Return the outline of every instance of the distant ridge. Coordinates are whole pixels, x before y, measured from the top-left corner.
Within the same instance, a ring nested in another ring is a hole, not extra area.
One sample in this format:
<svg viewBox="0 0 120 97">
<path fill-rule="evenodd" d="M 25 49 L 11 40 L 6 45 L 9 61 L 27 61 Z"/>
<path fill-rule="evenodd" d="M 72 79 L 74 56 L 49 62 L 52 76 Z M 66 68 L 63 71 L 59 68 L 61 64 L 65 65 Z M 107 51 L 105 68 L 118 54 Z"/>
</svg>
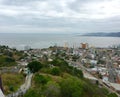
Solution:
<svg viewBox="0 0 120 97">
<path fill-rule="evenodd" d="M 83 36 L 93 36 L 106 37 L 120 37 L 120 32 L 116 32 L 108 33 L 99 32 L 97 33 L 91 33 L 81 35 Z"/>
</svg>

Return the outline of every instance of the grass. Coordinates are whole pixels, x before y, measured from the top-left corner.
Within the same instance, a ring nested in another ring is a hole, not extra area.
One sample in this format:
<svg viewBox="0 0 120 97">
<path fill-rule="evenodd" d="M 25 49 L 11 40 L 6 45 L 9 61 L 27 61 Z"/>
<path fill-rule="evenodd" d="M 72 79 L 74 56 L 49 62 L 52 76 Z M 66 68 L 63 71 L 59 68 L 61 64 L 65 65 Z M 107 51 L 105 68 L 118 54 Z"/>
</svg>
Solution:
<svg viewBox="0 0 120 97">
<path fill-rule="evenodd" d="M 63 75 L 61 76 L 56 76 L 49 74 L 42 73 L 38 73 L 34 75 L 32 83 L 32 86 L 27 92 L 24 96 L 24 97 L 78 97 L 78 96 L 78 95 L 82 95 L 83 96 L 79 96 L 80 97 L 107 97 L 108 91 L 106 89 L 97 87 L 96 85 L 92 84 L 89 80 L 85 79 L 80 79 L 71 75 L 67 73 L 63 73 Z M 71 94 L 73 95 L 74 94 L 74 95 L 75 96 L 69 96 L 70 92 Z M 42 80 L 42 79 L 46 79 L 47 80 Z M 43 77 L 39 77 L 39 75 L 41 76 Z M 57 94 L 55 93 L 59 93 L 59 95 Z M 66 96 L 66 92 L 68 95 Z M 45 83 L 42 82 L 44 81 Z M 48 93 L 49 95 L 46 94 Z M 76 93 L 78 94 L 75 94 L 74 93 Z M 30 95 L 33 94 L 32 96 Z M 58 96 L 53 96 L 56 95 Z M 72 93 L 71 92 L 74 92 Z M 50 95 L 52 96 L 49 96 Z"/>
<path fill-rule="evenodd" d="M 15 66 L 16 64 L 16 63 L 13 58 L 11 58 L 7 56 L 2 55 L 1 57 L 0 55 L 0 67 L 6 67 Z"/>
<path fill-rule="evenodd" d="M 50 64 L 53 64 L 55 69 L 55 67 L 59 67 L 61 74 L 57 75 L 56 74 L 56 70 L 54 74 L 51 73 L 51 70 L 54 68 L 46 67 L 42 67 L 42 69 L 38 72 L 34 74 L 32 82 L 32 86 L 31 87 L 24 96 L 25 97 L 110 97 L 106 95 L 110 94 L 109 93 L 108 90 L 104 88 L 100 88 L 95 84 L 91 83 L 91 81 L 83 77 L 82 71 L 75 69 L 73 73 L 73 67 L 70 67 L 64 60 L 60 59 L 55 59 L 57 60 L 52 60 L 54 61 Z M 111 97 L 113 97 L 112 95 Z"/>
<path fill-rule="evenodd" d="M 4 90 L 4 94 L 7 94 L 17 91 L 19 87 L 23 84 L 25 79 L 23 75 L 21 74 L 8 73 L 4 73 L 3 75 L 2 73 L 2 81 Z"/>
</svg>

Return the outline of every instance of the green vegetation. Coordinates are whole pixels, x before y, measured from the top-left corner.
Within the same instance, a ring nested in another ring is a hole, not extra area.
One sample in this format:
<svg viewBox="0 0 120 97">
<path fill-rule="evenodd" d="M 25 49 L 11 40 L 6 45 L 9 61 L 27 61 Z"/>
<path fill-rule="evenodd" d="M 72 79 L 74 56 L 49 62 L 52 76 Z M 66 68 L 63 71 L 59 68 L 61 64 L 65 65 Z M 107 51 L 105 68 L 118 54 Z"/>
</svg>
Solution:
<svg viewBox="0 0 120 97">
<path fill-rule="evenodd" d="M 54 67 L 53 69 L 52 67 L 51 74 L 54 75 L 60 75 L 61 72 L 59 68 L 58 67 Z"/>
<path fill-rule="evenodd" d="M 33 78 L 32 86 L 27 92 L 24 96 L 25 97 L 115 97 L 109 95 L 115 95 L 113 94 L 109 94 L 108 90 L 104 88 L 100 88 L 96 85 L 91 83 L 89 80 L 84 78 L 81 70 L 79 70 L 68 65 L 68 63 L 62 59 L 58 58 L 56 58 L 51 62 L 49 63 L 53 65 L 43 65 L 39 72 L 35 73 L 34 77 Z"/>
<path fill-rule="evenodd" d="M 55 45 L 55 47 L 51 47 L 48 49 L 52 49 L 53 53 L 57 51 L 57 53 L 52 55 L 52 57 L 50 57 L 54 60 L 52 62 L 46 61 L 50 58 L 46 55 L 43 55 L 43 57 L 39 59 L 42 62 L 37 61 L 33 61 L 28 64 L 27 66 L 32 73 L 34 73 L 34 74 L 31 87 L 24 96 L 25 97 L 119 97 L 114 93 L 109 93 L 108 90 L 102 87 L 100 89 L 97 85 L 100 83 L 93 84 L 90 80 L 84 78 L 83 75 L 82 71 L 74 67 L 69 65 L 64 59 L 64 58 L 69 59 L 73 59 L 71 60 L 76 61 L 80 57 L 76 55 L 72 55 L 68 56 L 65 52 L 66 50 L 60 51 L 62 50 L 57 49 Z M 16 65 L 16 61 L 21 59 L 25 59 L 27 55 L 27 52 L 26 54 L 22 51 L 18 51 L 15 49 L 11 49 L 7 46 L 0 46 L 0 67 L 14 66 Z M 24 76 L 20 74 L 8 73 L 10 74 L 7 73 L 3 74 L 2 73 L 2 78 L 4 89 L 5 94 L 9 94 L 16 91 L 20 86 L 20 85 L 24 83 Z M 104 63 L 104 61 L 103 60 L 99 60 L 98 63 Z M 35 57 L 34 53 L 32 56 Z M 72 53 L 72 48 L 71 51 Z"/>
<path fill-rule="evenodd" d="M 22 58 L 24 58 L 25 55 L 23 51 L 19 51 L 15 49 L 12 49 L 7 46 L 1 46 L 0 44 L 0 67 L 6 67 L 15 66 L 16 65 L 16 61 Z"/>
<path fill-rule="evenodd" d="M 80 78 L 83 78 L 83 74 L 82 71 L 75 68 L 71 66 L 69 66 L 67 62 L 62 59 L 58 58 L 55 59 L 50 63 L 54 65 L 54 66 L 58 66 L 62 72 L 65 72 L 70 74 L 74 76 L 76 76 Z"/>
<path fill-rule="evenodd" d="M 0 67 L 13 66 L 17 65 L 16 64 L 15 60 L 12 58 L 7 56 L 1 55 L 0 56 Z"/>
<path fill-rule="evenodd" d="M 36 74 L 34 78 L 35 83 L 39 85 L 40 84 L 46 84 L 49 80 L 49 78 L 45 77 L 42 75 Z"/>
<path fill-rule="evenodd" d="M 53 81 L 49 81 L 45 86 L 44 91 L 43 89 L 43 94 L 42 95 L 46 97 L 60 97 L 61 93 L 60 92 L 60 88 L 59 84 Z"/>
<path fill-rule="evenodd" d="M 73 77 L 72 79 L 72 77 L 70 78 L 63 79 L 61 83 L 60 82 L 61 88 L 61 93 L 62 97 L 78 97 L 82 96 L 84 91 L 83 90 L 83 84 L 84 86 L 83 82 L 82 82 L 79 80 Z"/>
<path fill-rule="evenodd" d="M 97 86 L 92 84 L 92 83 L 88 82 L 90 81 L 85 79 L 80 79 L 76 77 L 74 77 L 66 73 L 63 74 L 63 76 L 53 76 L 49 74 L 42 74 L 42 75 L 38 73 L 36 73 L 33 79 L 32 87 L 31 88 L 24 96 L 24 97 L 106 97 L 108 96 L 104 96 L 108 94 L 108 91 L 107 90 L 102 88 L 98 88 Z M 34 94 L 31 96 L 32 92 Z"/>
<path fill-rule="evenodd" d="M 30 62 L 27 66 L 30 70 L 30 71 L 34 73 L 39 71 L 42 67 L 42 64 L 40 62 L 36 61 L 34 61 Z"/>
<path fill-rule="evenodd" d="M 21 74 L 8 73 L 4 73 L 3 75 L 2 73 L 2 79 L 4 91 L 5 94 L 8 94 L 16 91 L 20 86 L 21 85 L 24 83 L 24 76 Z"/>
<path fill-rule="evenodd" d="M 118 97 L 115 93 L 111 93 L 107 95 L 109 96 L 107 97 Z"/>
</svg>

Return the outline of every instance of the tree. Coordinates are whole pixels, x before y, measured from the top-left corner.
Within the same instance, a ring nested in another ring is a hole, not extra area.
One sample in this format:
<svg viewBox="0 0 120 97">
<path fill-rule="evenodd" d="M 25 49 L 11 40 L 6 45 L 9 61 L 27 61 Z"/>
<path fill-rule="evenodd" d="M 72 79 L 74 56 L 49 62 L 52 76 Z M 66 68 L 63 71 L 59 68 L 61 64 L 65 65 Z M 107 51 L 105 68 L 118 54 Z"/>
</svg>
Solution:
<svg viewBox="0 0 120 97">
<path fill-rule="evenodd" d="M 40 62 L 36 61 L 34 61 L 30 62 L 27 66 L 30 70 L 30 71 L 34 73 L 39 71 L 42 67 L 42 64 Z"/>
<path fill-rule="evenodd" d="M 52 67 L 51 74 L 54 75 L 60 75 L 61 72 L 59 68 L 58 67 L 54 67 L 53 69 Z"/>
</svg>

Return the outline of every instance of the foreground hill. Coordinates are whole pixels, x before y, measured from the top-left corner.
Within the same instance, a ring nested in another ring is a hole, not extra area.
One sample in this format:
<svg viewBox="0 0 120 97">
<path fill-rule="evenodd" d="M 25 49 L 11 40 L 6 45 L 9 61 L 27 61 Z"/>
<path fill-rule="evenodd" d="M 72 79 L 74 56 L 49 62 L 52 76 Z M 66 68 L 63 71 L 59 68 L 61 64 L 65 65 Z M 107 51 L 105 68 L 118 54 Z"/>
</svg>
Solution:
<svg viewBox="0 0 120 97">
<path fill-rule="evenodd" d="M 109 93 L 108 90 L 102 87 L 98 87 L 98 85 L 97 84 L 93 84 L 90 80 L 84 78 L 81 70 L 78 70 L 68 65 L 68 63 L 62 59 L 57 58 L 50 62 L 51 66 L 46 64 L 41 64 L 43 65 L 40 71 L 36 72 L 34 75 L 32 83 L 32 87 L 27 92 L 24 96 L 25 97 L 117 97 L 117 95 L 113 93 Z M 32 66 L 32 65 L 30 62 L 30 66 Z M 33 68 L 34 66 L 36 64 L 33 64 Z M 32 63 L 36 63 L 34 62 L 32 62 Z"/>
</svg>

